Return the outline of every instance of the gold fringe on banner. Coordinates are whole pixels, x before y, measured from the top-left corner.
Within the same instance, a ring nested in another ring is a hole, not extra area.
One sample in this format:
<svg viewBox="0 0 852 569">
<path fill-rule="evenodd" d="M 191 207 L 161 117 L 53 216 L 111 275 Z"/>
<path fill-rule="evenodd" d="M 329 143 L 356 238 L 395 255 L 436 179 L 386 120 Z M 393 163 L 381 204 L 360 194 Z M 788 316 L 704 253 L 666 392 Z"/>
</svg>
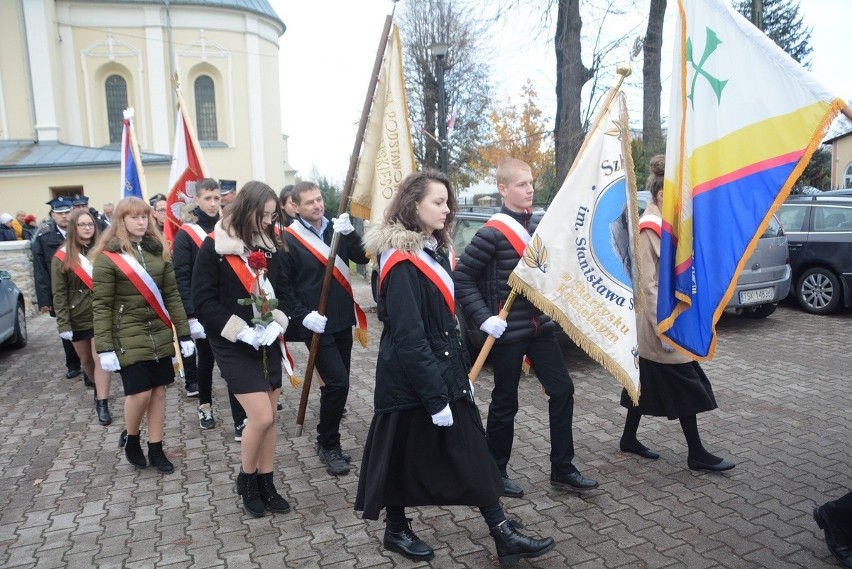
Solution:
<svg viewBox="0 0 852 569">
<path fill-rule="evenodd" d="M 354 333 L 354 337 L 365 349 L 368 345 L 369 341 L 369 336 L 368 332 L 364 329 L 358 328 L 356 326 Z"/>
<path fill-rule="evenodd" d="M 298 389 L 302 386 L 303 382 L 304 381 L 302 377 L 294 374 L 289 376 L 289 380 L 291 385 L 293 389 Z"/>
</svg>

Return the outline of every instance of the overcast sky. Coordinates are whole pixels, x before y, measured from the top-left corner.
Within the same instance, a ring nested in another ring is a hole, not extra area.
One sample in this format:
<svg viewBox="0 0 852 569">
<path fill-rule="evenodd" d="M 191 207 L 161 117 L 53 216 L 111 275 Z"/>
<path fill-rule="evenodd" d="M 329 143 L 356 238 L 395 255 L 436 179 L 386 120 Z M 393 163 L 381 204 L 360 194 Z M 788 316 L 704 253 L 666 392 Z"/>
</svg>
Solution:
<svg viewBox="0 0 852 569">
<path fill-rule="evenodd" d="M 269 0 L 288 28 L 280 40 L 280 53 L 283 132 L 289 136 L 290 162 L 302 178 L 310 178 L 312 169 L 341 183 L 345 176 L 384 20 L 392 5 L 391 0 Z M 509 24 L 496 24 L 490 37 L 491 81 L 497 99 L 504 101 L 510 96 L 516 99 L 524 82 L 529 78 L 535 85 L 543 108 L 552 121 L 555 105 L 555 62 L 550 33 L 537 33 L 536 28 L 540 15 L 531 9 L 527 15 L 516 15 Z M 800 0 L 803 17 L 812 29 L 812 71 L 820 82 L 846 100 L 852 100 L 852 34 L 849 29 L 850 0 Z M 601 25 L 629 37 L 643 35 L 646 24 L 641 14 L 627 14 L 616 20 L 610 17 Z M 632 79 L 626 89 L 631 99 L 631 123 L 641 125 L 641 66 L 636 62 Z M 671 43 L 664 40 L 663 76 L 671 66 Z M 669 28 L 676 2 L 669 0 L 666 20 Z M 585 31 L 595 16 L 584 17 Z M 583 56 L 587 65 L 590 50 L 584 47 Z M 600 78 L 604 85 L 612 84 L 612 77 Z M 621 49 L 626 60 L 629 47 Z M 541 5 L 535 0 L 529 0 L 530 5 Z"/>
</svg>

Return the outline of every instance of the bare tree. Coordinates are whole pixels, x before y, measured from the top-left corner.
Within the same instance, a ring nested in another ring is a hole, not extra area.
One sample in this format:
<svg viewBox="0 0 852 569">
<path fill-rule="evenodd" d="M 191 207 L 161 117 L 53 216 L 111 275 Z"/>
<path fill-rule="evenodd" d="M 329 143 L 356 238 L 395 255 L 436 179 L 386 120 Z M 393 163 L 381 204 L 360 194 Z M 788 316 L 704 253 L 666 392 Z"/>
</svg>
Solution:
<svg viewBox="0 0 852 569">
<path fill-rule="evenodd" d="M 666 0 L 650 0 L 649 17 L 643 48 L 644 61 L 643 66 L 643 129 L 642 136 L 644 159 L 646 165 L 652 156 L 663 151 L 665 142 L 662 137 L 661 122 L 661 69 L 662 33 L 664 17 L 667 4 Z"/>
<path fill-rule="evenodd" d="M 472 8 L 444 0 L 423 0 L 401 4 L 402 11 L 398 19 L 404 50 L 406 88 L 410 115 L 416 126 L 413 130 L 416 159 L 425 167 L 439 168 L 438 119 L 438 85 L 434 60 L 429 47 L 435 41 L 449 44 L 449 51 L 445 59 L 445 86 L 448 116 L 455 116 L 455 127 L 449 142 L 450 177 L 456 187 L 466 187 L 476 180 L 472 165 L 479 159 L 478 147 L 484 142 L 488 127 L 488 115 L 490 108 L 489 70 L 483 59 L 482 38 L 486 32 L 483 23 Z"/>
</svg>

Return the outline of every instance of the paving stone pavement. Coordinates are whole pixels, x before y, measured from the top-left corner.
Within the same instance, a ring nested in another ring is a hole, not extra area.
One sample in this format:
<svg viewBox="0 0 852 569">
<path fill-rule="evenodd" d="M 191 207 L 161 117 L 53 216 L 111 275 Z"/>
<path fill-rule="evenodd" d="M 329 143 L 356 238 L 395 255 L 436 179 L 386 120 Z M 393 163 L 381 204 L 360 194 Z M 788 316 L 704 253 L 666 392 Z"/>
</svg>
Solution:
<svg viewBox="0 0 852 569">
<path fill-rule="evenodd" d="M 367 350 L 356 346 L 352 364 L 352 389 L 342 429 L 342 444 L 353 453 L 353 474 L 331 478 L 315 455 L 316 398 L 313 394 L 303 437 L 296 437 L 295 413 L 300 393 L 287 388 L 280 417 L 276 474 L 278 488 L 294 506 L 290 514 L 251 519 L 241 512 L 233 486 L 240 459 L 222 379 L 214 375 L 215 429 L 199 430 L 194 399 L 186 399 L 180 379 L 168 391 L 165 448 L 176 467 L 175 474 L 162 476 L 151 468 L 139 471 L 127 464 L 116 442 L 123 427 L 121 379 L 115 374 L 110 398 L 115 424 L 105 428 L 97 424 L 89 389 L 63 377 L 62 354 L 53 319 L 43 315 L 30 320 L 30 343 L 23 351 L 0 351 L 0 567 L 248 568 L 253 567 L 405 567 L 478 568 L 498 566 L 493 543 L 477 511 L 466 507 L 427 507 L 410 510 L 416 532 L 437 550 L 432 563 L 414 563 L 381 549 L 383 523 L 361 520 L 353 510 L 361 453 L 372 414 L 372 382 L 379 325 L 371 313 L 373 342 Z M 576 387 L 575 421 L 576 463 L 583 473 L 600 481 L 600 488 L 582 495 L 549 486 L 547 403 L 535 378 L 522 382 L 515 448 L 509 471 L 526 492 L 524 499 L 503 499 L 509 517 L 521 520 L 531 533 L 554 536 L 558 544 L 551 553 L 520 567 L 630 568 L 707 567 L 752 568 L 835 567 L 810 513 L 814 505 L 839 496 L 852 487 L 852 400 L 849 381 L 852 364 L 849 337 L 852 309 L 830 317 L 810 316 L 792 306 L 783 306 L 767 320 L 750 320 L 727 313 L 720 322 L 717 358 L 705 365 L 721 409 L 698 417 L 705 446 L 737 463 L 736 469 L 725 474 L 695 473 L 686 468 L 686 448 L 678 423 L 647 417 L 640 426 L 640 438 L 662 456 L 653 462 L 617 451 L 625 411 L 618 406 L 619 389 L 609 375 L 573 346 L 564 350 Z M 484 418 L 493 378 L 486 367 L 476 392 Z M 359 284 L 358 296 L 370 302 L 365 285 Z"/>
</svg>

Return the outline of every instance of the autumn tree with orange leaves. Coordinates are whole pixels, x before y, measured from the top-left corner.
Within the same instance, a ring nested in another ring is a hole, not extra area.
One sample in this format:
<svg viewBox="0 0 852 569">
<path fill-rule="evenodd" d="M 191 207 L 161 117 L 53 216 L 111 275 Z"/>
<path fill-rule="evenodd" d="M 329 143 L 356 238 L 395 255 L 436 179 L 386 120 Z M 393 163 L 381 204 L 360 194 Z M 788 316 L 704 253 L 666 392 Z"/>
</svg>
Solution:
<svg viewBox="0 0 852 569">
<path fill-rule="evenodd" d="M 489 140 L 480 150 L 480 162 L 477 169 L 483 175 L 493 174 L 494 170 L 501 159 L 508 157 L 519 159 L 530 165 L 536 188 L 536 202 L 543 202 L 551 195 L 555 177 L 555 171 L 552 127 L 548 122 L 538 104 L 537 94 L 528 79 L 522 89 L 521 98 L 522 106 L 514 105 L 510 99 L 505 106 L 494 109 L 490 114 L 491 132 Z"/>
</svg>

